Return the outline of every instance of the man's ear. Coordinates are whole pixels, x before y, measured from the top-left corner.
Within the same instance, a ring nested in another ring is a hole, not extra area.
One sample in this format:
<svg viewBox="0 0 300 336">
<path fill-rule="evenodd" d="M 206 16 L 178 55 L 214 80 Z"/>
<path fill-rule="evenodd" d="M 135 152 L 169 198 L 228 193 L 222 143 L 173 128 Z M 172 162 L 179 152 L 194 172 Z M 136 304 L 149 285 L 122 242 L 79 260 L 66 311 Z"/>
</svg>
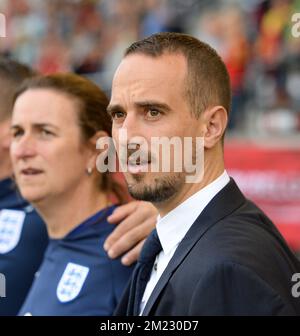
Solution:
<svg viewBox="0 0 300 336">
<path fill-rule="evenodd" d="M 205 124 L 204 139 L 204 146 L 208 149 L 214 147 L 222 138 L 226 128 L 228 120 L 228 114 L 226 110 L 223 106 L 216 106 L 207 109 L 203 113 L 203 119 Z"/>
</svg>

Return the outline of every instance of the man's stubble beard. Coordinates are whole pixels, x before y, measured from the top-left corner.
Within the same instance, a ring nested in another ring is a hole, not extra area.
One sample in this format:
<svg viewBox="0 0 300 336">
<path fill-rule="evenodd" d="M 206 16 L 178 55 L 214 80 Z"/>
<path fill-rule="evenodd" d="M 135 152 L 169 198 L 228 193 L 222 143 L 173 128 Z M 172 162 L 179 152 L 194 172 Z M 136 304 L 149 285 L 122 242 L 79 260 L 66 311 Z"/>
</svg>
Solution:
<svg viewBox="0 0 300 336">
<path fill-rule="evenodd" d="M 147 184 L 143 183 L 144 176 L 140 175 L 132 176 L 135 181 L 134 183 L 128 183 L 128 189 L 131 196 L 136 199 L 146 201 L 153 203 L 160 203 L 168 200 L 176 194 L 182 187 L 184 183 L 185 179 L 184 175 L 179 173 L 175 173 L 170 176 L 164 176 L 154 178 L 151 184 Z"/>
</svg>

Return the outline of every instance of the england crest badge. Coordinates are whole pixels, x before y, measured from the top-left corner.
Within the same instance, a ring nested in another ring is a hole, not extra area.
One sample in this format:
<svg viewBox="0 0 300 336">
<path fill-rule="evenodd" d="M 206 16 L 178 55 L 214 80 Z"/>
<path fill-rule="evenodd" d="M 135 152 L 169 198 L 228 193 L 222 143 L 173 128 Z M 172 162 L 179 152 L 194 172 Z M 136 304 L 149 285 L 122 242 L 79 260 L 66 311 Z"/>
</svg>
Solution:
<svg viewBox="0 0 300 336">
<path fill-rule="evenodd" d="M 62 276 L 57 287 L 57 295 L 58 299 L 62 302 L 68 302 L 76 298 L 78 295 L 87 277 L 89 270 L 89 268 L 81 265 L 69 262 L 71 263 L 68 263 Z"/>
<path fill-rule="evenodd" d="M 4 209 L 0 211 L 0 253 L 3 254 L 7 253 L 14 249 L 17 245 L 20 239 L 21 234 L 25 217 L 25 211 L 15 210 Z"/>
</svg>

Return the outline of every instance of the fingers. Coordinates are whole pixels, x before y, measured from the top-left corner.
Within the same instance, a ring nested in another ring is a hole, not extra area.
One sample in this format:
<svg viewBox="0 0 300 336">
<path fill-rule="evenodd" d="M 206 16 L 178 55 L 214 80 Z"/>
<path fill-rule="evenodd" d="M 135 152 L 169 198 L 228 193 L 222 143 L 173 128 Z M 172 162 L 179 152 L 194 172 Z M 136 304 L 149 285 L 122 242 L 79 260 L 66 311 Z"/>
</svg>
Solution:
<svg viewBox="0 0 300 336">
<path fill-rule="evenodd" d="M 140 254 L 142 248 L 145 241 L 145 239 L 144 239 L 137 245 L 122 257 L 121 261 L 123 265 L 128 266 L 132 265 L 138 258 L 138 257 Z"/>
<path fill-rule="evenodd" d="M 127 252 L 127 253 L 132 251 L 130 250 L 134 250 L 137 245 L 146 238 L 155 227 L 156 221 L 156 217 L 153 216 L 138 225 L 129 230 L 118 238 L 108 250 L 109 257 L 114 258 L 118 257 L 123 254 Z"/>
<path fill-rule="evenodd" d="M 130 219 L 130 215 L 134 214 L 137 208 L 138 204 L 139 203 L 135 201 L 124 205 L 117 207 L 113 214 L 108 217 L 109 222 L 114 224 L 121 222 L 108 237 L 105 242 L 103 248 L 104 246 L 105 251 L 108 251 L 114 243 L 119 240 L 121 236 L 131 229 L 132 226 L 138 225 L 138 221 L 136 223 L 134 218 L 132 222 Z M 129 221 L 125 221 L 127 217 L 129 217 Z"/>
<path fill-rule="evenodd" d="M 122 205 L 116 208 L 112 214 L 107 218 L 108 222 L 116 224 L 117 223 L 121 221 L 125 218 L 129 216 L 131 213 L 135 211 L 137 207 L 140 202 L 138 201 L 133 201 L 123 205 Z"/>
<path fill-rule="evenodd" d="M 110 235 L 109 235 L 104 244 L 104 249 L 107 251 L 127 233 L 129 232 L 137 226 L 142 222 L 139 218 L 140 217 L 136 210 L 136 204 L 135 207 L 124 209 L 124 212 L 122 212 L 122 217 L 125 212 L 127 212 L 127 216 L 123 218 L 123 220 L 116 227 Z M 122 253 L 126 252 L 126 250 L 121 252 Z M 119 217 L 119 214 L 115 215 Z"/>
<path fill-rule="evenodd" d="M 116 213 L 114 218 L 122 219 L 121 223 L 117 225 L 113 232 L 109 235 L 104 244 L 104 249 L 108 252 L 110 257 L 114 258 L 119 256 L 135 246 L 149 234 L 149 227 L 151 232 L 155 225 L 157 216 L 157 211 L 154 206 L 147 202 L 134 201 L 119 208 L 121 209 Z"/>
</svg>

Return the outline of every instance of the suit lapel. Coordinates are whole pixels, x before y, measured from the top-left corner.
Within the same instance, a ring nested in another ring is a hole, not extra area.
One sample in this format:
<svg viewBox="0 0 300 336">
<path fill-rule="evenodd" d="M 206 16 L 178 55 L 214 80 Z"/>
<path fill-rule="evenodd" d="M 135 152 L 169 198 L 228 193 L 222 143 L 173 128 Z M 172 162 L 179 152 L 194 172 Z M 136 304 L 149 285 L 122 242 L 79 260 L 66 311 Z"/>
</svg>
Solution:
<svg viewBox="0 0 300 336">
<path fill-rule="evenodd" d="M 233 212 L 245 202 L 245 198 L 232 178 L 231 178 L 230 182 L 215 196 L 202 212 L 189 230 L 184 238 L 180 243 L 168 265 L 155 287 L 147 303 L 143 312 L 143 315 L 149 315 L 153 306 L 172 275 L 190 252 L 193 247 L 210 228 L 216 223 Z"/>
</svg>

